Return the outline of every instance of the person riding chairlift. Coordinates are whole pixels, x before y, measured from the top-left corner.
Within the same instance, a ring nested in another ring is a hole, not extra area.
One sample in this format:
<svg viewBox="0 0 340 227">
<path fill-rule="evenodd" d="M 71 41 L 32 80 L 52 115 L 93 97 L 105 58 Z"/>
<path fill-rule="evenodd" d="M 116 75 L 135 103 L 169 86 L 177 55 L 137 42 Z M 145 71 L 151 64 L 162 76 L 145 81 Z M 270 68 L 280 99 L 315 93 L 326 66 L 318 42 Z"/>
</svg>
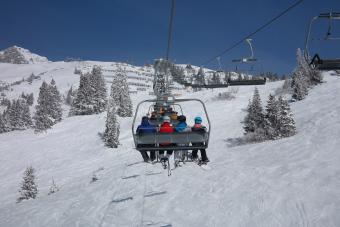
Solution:
<svg viewBox="0 0 340 227">
<path fill-rule="evenodd" d="M 163 122 L 160 128 L 159 132 L 162 133 L 172 133 L 175 131 L 170 123 L 170 117 L 168 116 L 164 116 L 163 118 Z M 169 147 L 171 147 L 173 144 L 169 142 L 165 142 L 167 143 L 160 143 L 159 146 L 160 147 L 164 148 Z M 166 150 L 167 152 L 167 156 L 168 156 L 172 155 L 173 151 L 174 150 Z M 162 156 L 164 156 L 164 151 L 159 151 L 159 155 Z"/>
<path fill-rule="evenodd" d="M 207 131 L 206 127 L 201 124 L 202 122 L 202 118 L 198 116 L 194 118 L 195 125 L 191 128 L 192 132 L 200 132 L 204 133 Z M 207 156 L 206 151 L 205 149 L 200 149 L 201 155 L 201 161 L 205 163 L 208 162 L 209 162 L 209 160 Z M 193 150 L 192 153 L 192 158 L 193 160 L 197 160 L 198 158 L 198 150 Z M 196 142 L 198 143 L 192 143 L 192 146 L 201 146 L 205 144 L 201 142 Z"/>
<path fill-rule="evenodd" d="M 157 131 L 157 130 L 156 126 L 150 123 L 148 117 L 144 116 L 143 118 L 142 116 L 142 120 L 141 124 L 137 127 L 136 133 L 137 131 L 137 134 L 141 134 L 156 133 Z M 141 154 L 143 159 L 145 162 L 149 162 L 149 160 L 154 161 L 155 159 L 155 151 L 150 151 L 150 159 L 147 153 L 147 151 L 140 151 Z M 142 147 L 155 147 L 155 144 L 140 144 L 137 146 Z"/>
<path fill-rule="evenodd" d="M 183 115 L 179 115 L 177 119 L 179 122 L 175 128 L 175 131 L 180 133 L 185 132 L 190 132 L 191 130 L 190 126 L 189 128 L 186 122 L 186 117 Z M 185 157 L 186 155 L 187 157 L 187 151 L 182 150 L 179 150 L 175 151 L 175 165 L 178 165 L 179 163 L 179 161 L 184 161 Z M 177 144 L 178 147 L 184 146 L 188 146 L 190 144 Z"/>
</svg>

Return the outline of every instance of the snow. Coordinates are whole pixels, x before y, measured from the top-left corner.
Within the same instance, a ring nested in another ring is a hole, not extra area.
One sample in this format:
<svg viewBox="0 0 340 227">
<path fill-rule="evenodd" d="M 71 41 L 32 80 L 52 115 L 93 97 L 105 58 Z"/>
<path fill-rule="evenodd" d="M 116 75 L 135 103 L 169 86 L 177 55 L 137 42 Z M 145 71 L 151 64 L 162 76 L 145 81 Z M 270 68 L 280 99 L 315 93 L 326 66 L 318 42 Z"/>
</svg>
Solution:
<svg viewBox="0 0 340 227">
<path fill-rule="evenodd" d="M 226 89 L 206 90 L 194 93 L 181 91 L 182 97 L 202 99 L 206 104 L 212 125 L 211 141 L 207 153 L 210 160 L 209 169 L 204 169 L 193 163 L 187 163 L 172 171 L 172 176 L 168 177 L 167 172 L 161 168 L 160 164 L 144 164 L 141 155 L 133 149 L 131 130 L 132 118 L 120 118 L 121 129 L 120 140 L 121 146 L 117 149 L 111 149 L 104 146 L 99 134 L 104 131 L 106 112 L 98 115 L 66 117 L 59 123 L 45 133 L 35 134 L 33 130 L 15 131 L 0 135 L 0 161 L 1 165 L 0 178 L 0 226 L 259 226 L 340 226 L 340 191 L 340 139 L 340 78 L 326 74 L 325 83 L 314 88 L 305 100 L 291 104 L 295 119 L 298 133 L 292 137 L 274 141 L 238 146 L 235 141 L 243 134 L 241 122 L 245 115 L 244 111 L 254 91 L 254 86 L 240 87 L 235 99 L 227 101 L 219 101 L 214 98 Z M 0 64 L 0 80 L 8 82 L 33 72 L 37 74 L 46 71 L 41 80 L 48 80 L 53 76 L 59 89 L 66 92 L 70 85 L 77 85 L 80 76 L 72 74 L 75 67 L 98 64 L 111 67 L 111 63 L 88 62 L 53 62 L 13 67 L 8 64 Z M 37 199 L 15 203 L 23 172 L 30 164 L 36 169 L 39 193 Z M 34 81 L 32 85 L 24 84 L 13 86 L 13 90 L 6 93 L 9 97 L 14 97 L 24 91 L 35 91 L 35 98 L 42 81 Z M 269 94 L 282 85 L 282 82 L 272 82 L 258 88 L 264 105 Z M 195 102 L 190 103 L 183 108 L 191 125 L 193 117 L 202 110 Z M 134 107 L 140 101 L 148 97 L 147 91 L 132 96 Z M 60 191 L 48 196 L 49 188 L 52 183 L 52 176 Z M 94 173 L 98 177 L 98 181 L 90 182 Z M 133 68 L 141 73 L 141 69 Z"/>
</svg>

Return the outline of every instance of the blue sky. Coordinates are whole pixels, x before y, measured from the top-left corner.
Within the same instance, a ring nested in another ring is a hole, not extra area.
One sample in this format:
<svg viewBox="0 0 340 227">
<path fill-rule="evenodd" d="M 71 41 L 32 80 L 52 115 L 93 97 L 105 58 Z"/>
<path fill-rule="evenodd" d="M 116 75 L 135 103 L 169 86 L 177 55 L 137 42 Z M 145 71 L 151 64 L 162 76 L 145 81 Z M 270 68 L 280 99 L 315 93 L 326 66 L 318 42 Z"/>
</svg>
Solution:
<svg viewBox="0 0 340 227">
<path fill-rule="evenodd" d="M 103 0 L 97 1 L 81 0 L 60 0 L 56 1 L 46 0 L 1 0 L 0 29 L 0 49 L 15 45 L 21 46 L 52 60 L 62 60 L 67 57 L 73 57 L 88 60 L 113 61 L 127 61 L 139 65 L 146 63 L 152 63 L 154 59 L 164 57 L 166 48 L 170 0 Z M 173 47 L 170 55 L 171 59 L 177 63 L 188 63 L 199 65 L 252 31 L 289 6 L 296 0 L 192 0 L 177 0 L 174 25 Z M 256 57 L 260 60 L 264 71 L 272 71 L 280 73 L 289 73 L 295 68 L 296 48 L 304 46 L 305 34 L 310 18 L 321 12 L 333 10 L 340 11 L 340 0 L 304 0 L 304 2 L 267 28 L 253 37 Z M 246 44 L 238 47 L 221 57 L 222 68 L 232 69 L 236 67 L 230 63 L 232 59 L 248 55 L 248 50 Z M 340 53 L 340 42 L 334 43 L 330 46 L 315 45 L 320 53 L 324 51 L 326 55 L 334 55 L 334 50 Z M 218 68 L 217 60 L 205 67 Z M 320 27 L 320 32 L 326 32 L 327 27 Z M 340 28 L 340 20 L 336 25 Z"/>
</svg>

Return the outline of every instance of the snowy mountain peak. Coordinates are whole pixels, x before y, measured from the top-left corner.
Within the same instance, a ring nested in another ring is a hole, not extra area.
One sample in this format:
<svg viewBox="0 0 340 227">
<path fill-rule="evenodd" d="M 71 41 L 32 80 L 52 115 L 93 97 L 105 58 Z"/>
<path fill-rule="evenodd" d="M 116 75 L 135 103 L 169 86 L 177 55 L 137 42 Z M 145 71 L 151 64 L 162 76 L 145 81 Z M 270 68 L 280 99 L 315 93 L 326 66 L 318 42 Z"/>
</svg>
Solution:
<svg viewBox="0 0 340 227">
<path fill-rule="evenodd" d="M 12 46 L 2 51 L 0 51 L 0 62 L 4 63 L 21 64 L 28 64 L 44 62 L 48 62 L 48 58 L 40 56 L 36 54 L 32 53 L 28 50 L 21 47 L 16 46 Z"/>
</svg>

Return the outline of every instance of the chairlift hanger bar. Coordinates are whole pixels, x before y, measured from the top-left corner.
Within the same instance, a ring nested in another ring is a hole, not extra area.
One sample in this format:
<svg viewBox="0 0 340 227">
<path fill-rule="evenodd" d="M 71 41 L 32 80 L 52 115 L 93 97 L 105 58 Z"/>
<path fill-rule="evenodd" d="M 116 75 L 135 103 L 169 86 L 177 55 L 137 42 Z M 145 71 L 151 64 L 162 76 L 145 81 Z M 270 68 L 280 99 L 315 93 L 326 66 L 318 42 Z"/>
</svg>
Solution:
<svg viewBox="0 0 340 227">
<path fill-rule="evenodd" d="M 253 32 L 249 34 L 243 38 L 239 41 L 227 48 L 218 54 L 202 63 L 201 66 L 202 66 L 209 63 L 219 57 L 225 54 L 233 49 L 239 45 L 247 39 L 251 38 L 254 35 L 270 25 L 271 24 L 278 19 L 303 2 L 303 0 L 299 0 L 293 4 L 285 10 L 280 13 L 264 24 L 258 28 Z"/>
</svg>

